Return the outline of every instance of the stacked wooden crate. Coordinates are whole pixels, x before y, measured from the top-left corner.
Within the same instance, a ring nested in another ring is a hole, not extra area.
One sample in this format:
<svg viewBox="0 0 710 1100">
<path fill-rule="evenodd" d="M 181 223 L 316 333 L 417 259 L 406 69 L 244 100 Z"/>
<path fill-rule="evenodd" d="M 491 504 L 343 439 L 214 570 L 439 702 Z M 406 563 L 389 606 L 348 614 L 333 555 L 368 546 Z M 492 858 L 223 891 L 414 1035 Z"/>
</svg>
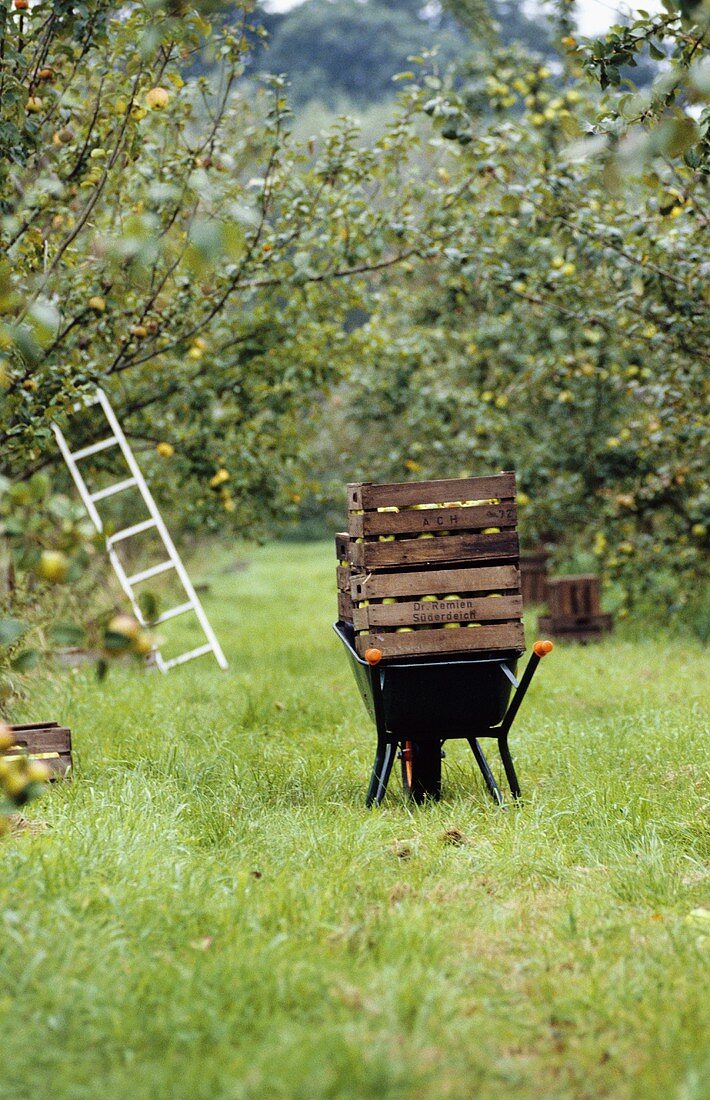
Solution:
<svg viewBox="0 0 710 1100">
<path fill-rule="evenodd" d="M 545 550 L 522 551 L 520 558 L 521 590 L 524 607 L 543 604 L 545 600 L 545 589 L 547 577 L 547 568 L 549 555 Z"/>
<path fill-rule="evenodd" d="M 338 543 L 339 569 L 339 591 L 344 595 L 349 580 L 352 618 L 340 617 L 354 625 L 356 650 L 362 657 L 368 649 L 378 649 L 384 658 L 478 652 L 521 652 L 524 648 L 514 472 L 485 477 L 383 485 L 359 484 L 348 486 L 348 532 Z"/>
<path fill-rule="evenodd" d="M 353 620 L 353 607 L 351 593 L 351 568 L 349 560 L 349 545 L 350 539 L 348 533 L 340 533 L 335 536 L 335 546 L 338 563 L 336 571 L 338 595 L 338 615 L 339 621 L 352 624 Z"/>
<path fill-rule="evenodd" d="M 549 613 L 539 619 L 539 630 L 557 637 L 581 641 L 596 640 L 612 630 L 612 615 L 601 612 L 601 593 L 600 578 L 596 575 L 587 574 L 548 578 L 546 584 L 546 595 Z"/>
</svg>

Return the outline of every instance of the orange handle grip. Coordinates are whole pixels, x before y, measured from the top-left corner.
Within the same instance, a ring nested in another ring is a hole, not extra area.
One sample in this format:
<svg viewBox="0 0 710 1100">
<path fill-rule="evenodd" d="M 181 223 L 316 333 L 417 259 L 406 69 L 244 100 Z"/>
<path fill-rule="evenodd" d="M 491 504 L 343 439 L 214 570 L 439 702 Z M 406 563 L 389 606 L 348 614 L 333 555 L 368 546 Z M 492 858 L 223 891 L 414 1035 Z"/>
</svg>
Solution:
<svg viewBox="0 0 710 1100">
<path fill-rule="evenodd" d="M 540 658 L 544 657 L 552 651 L 554 647 L 553 643 L 548 640 L 539 640 L 534 643 L 533 648 L 533 652 Z"/>
<path fill-rule="evenodd" d="M 369 648 L 364 652 L 365 659 L 370 666 L 374 666 L 378 664 L 382 658 L 383 654 L 378 648 Z"/>
</svg>

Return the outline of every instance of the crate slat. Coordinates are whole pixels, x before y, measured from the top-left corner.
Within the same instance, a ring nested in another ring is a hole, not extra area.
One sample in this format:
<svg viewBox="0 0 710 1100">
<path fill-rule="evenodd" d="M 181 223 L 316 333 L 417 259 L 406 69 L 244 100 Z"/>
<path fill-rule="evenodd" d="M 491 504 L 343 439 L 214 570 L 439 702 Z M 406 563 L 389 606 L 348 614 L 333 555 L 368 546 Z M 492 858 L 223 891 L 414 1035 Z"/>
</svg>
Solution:
<svg viewBox="0 0 710 1100">
<path fill-rule="evenodd" d="M 353 609 L 353 622 L 356 629 L 367 630 L 389 627 L 444 624 L 448 622 L 469 622 L 519 620 L 522 614 L 522 598 L 518 595 L 498 598 L 482 597 L 470 599 L 427 601 L 411 601 L 390 605 L 379 604 Z"/>
<path fill-rule="evenodd" d="M 12 725 L 10 729 L 15 732 L 21 732 L 37 730 L 43 730 L 55 728 L 59 728 L 59 723 L 55 722 L 49 722 L 45 723 L 21 724 Z"/>
<path fill-rule="evenodd" d="M 348 592 L 339 591 L 338 594 L 338 619 L 343 622 L 353 623 L 353 613 L 354 615 L 352 600 Z"/>
<path fill-rule="evenodd" d="M 348 552 L 350 540 L 350 535 L 346 532 L 342 532 L 335 535 L 335 543 L 336 555 L 339 561 L 347 561 L 349 556 Z"/>
<path fill-rule="evenodd" d="M 460 561 L 503 559 L 517 560 L 519 552 L 518 536 L 514 530 L 497 534 L 471 534 L 443 536 L 429 539 L 408 539 L 394 542 L 350 543 L 350 559 L 352 565 L 365 570 Z"/>
<path fill-rule="evenodd" d="M 337 587 L 339 591 L 351 594 L 351 570 L 349 566 L 337 566 L 336 571 Z"/>
<path fill-rule="evenodd" d="M 348 510 L 375 510 L 380 507 L 404 507 L 418 504 L 431 503 L 443 504 L 450 501 L 502 499 L 514 499 L 516 490 L 515 472 L 505 472 L 497 475 L 470 478 L 384 484 L 357 483 L 348 485 Z"/>
<path fill-rule="evenodd" d="M 460 530 L 480 530 L 490 527 L 513 527 L 517 521 L 517 509 L 513 500 L 501 505 L 485 505 L 417 510 L 413 509 L 401 512 L 365 512 L 361 514 L 350 514 L 348 520 L 350 538 L 373 536 L 445 532 Z"/>
<path fill-rule="evenodd" d="M 518 590 L 520 583 L 519 571 L 515 565 L 502 565 L 467 568 L 458 568 L 383 574 L 353 574 L 351 580 L 351 592 L 354 600 L 358 601 L 388 597 L 416 596 L 437 593 L 472 593 L 490 591 Z"/>
<path fill-rule="evenodd" d="M 40 753 L 71 752 L 71 734 L 68 728 L 55 726 L 49 727 L 36 727 L 30 730 L 23 728 L 18 729 L 11 726 L 10 728 L 15 735 L 15 743 L 9 751 L 10 756 L 15 748 L 24 751 L 30 756 Z"/>
<path fill-rule="evenodd" d="M 355 637 L 358 655 L 363 656 L 368 648 L 380 649 L 384 658 L 426 656 L 457 653 L 513 651 L 521 653 L 524 648 L 524 632 L 522 623 L 509 623 L 483 626 L 476 628 L 461 627 L 457 629 L 447 629 L 443 628 L 406 632 L 379 633 L 373 632 Z"/>
</svg>

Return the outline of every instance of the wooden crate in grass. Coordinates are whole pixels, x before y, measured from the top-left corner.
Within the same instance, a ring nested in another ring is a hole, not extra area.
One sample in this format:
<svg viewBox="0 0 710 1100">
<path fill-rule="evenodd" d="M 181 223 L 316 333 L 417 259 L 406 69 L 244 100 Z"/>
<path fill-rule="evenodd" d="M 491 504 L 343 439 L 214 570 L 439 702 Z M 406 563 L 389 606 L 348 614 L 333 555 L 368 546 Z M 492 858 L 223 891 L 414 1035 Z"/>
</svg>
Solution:
<svg viewBox="0 0 710 1100">
<path fill-rule="evenodd" d="M 10 730 L 15 736 L 15 744 L 4 754 L 8 757 L 20 754 L 27 754 L 30 758 L 44 761 L 52 770 L 52 778 L 65 778 L 72 767 L 72 743 L 70 730 L 55 723 L 56 722 L 24 725 L 10 725 Z"/>
<path fill-rule="evenodd" d="M 524 647 L 514 473 L 485 477 L 384 485 L 361 484 L 348 486 L 348 559 L 352 565 L 351 591 L 357 652 L 362 656 L 369 647 L 379 649 L 385 658 L 478 652 L 522 651 Z"/>
<path fill-rule="evenodd" d="M 548 578 L 546 585 L 546 592 L 549 614 L 539 619 L 539 628 L 541 632 L 570 640 L 586 641 L 598 639 L 612 630 L 613 624 L 612 615 L 601 612 L 601 590 L 600 579 L 597 575 L 585 574 Z"/>
</svg>

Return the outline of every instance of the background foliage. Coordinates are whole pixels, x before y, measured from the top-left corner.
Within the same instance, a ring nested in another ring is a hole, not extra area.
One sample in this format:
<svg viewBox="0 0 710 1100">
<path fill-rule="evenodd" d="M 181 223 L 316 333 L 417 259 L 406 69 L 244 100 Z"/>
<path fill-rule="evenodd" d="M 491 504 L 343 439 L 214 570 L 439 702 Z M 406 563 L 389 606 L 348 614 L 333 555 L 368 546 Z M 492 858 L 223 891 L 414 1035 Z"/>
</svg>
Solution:
<svg viewBox="0 0 710 1100">
<path fill-rule="evenodd" d="M 78 443 L 99 431 L 89 415 L 68 417 L 73 404 L 98 383 L 107 387 L 163 505 L 188 529 L 264 533 L 299 515 L 321 524 L 342 508 L 342 481 L 518 469 L 526 538 L 555 542 L 558 563 L 593 562 L 618 583 L 627 607 L 648 591 L 667 614 L 697 592 L 708 545 L 708 500 L 701 440 L 707 390 L 707 4 L 668 6 L 587 44 L 577 41 L 569 3 L 554 4 L 546 57 L 520 42 L 494 44 L 495 26 L 478 0 L 460 0 L 436 15 L 438 32 L 464 25 L 455 70 L 427 53 L 411 55 L 403 72 L 385 72 L 395 57 L 375 62 L 398 96 L 386 126 L 369 145 L 347 115 L 304 142 L 293 139 L 288 92 L 279 76 L 255 84 L 254 73 L 302 21 L 353 16 L 347 4 L 307 3 L 274 26 L 274 51 L 260 54 L 264 17 L 246 0 L 229 15 L 135 2 L 119 10 L 100 0 L 80 10 L 15 0 L 2 8 L 0 264 L 0 466 L 13 484 L 58 460 L 49 423 L 58 418 Z M 422 23 L 417 5 L 361 5 L 359 16 Z M 85 467 L 89 481 L 110 476 L 108 456 Z M 639 91 L 627 82 L 636 70 L 646 75 Z"/>
</svg>

